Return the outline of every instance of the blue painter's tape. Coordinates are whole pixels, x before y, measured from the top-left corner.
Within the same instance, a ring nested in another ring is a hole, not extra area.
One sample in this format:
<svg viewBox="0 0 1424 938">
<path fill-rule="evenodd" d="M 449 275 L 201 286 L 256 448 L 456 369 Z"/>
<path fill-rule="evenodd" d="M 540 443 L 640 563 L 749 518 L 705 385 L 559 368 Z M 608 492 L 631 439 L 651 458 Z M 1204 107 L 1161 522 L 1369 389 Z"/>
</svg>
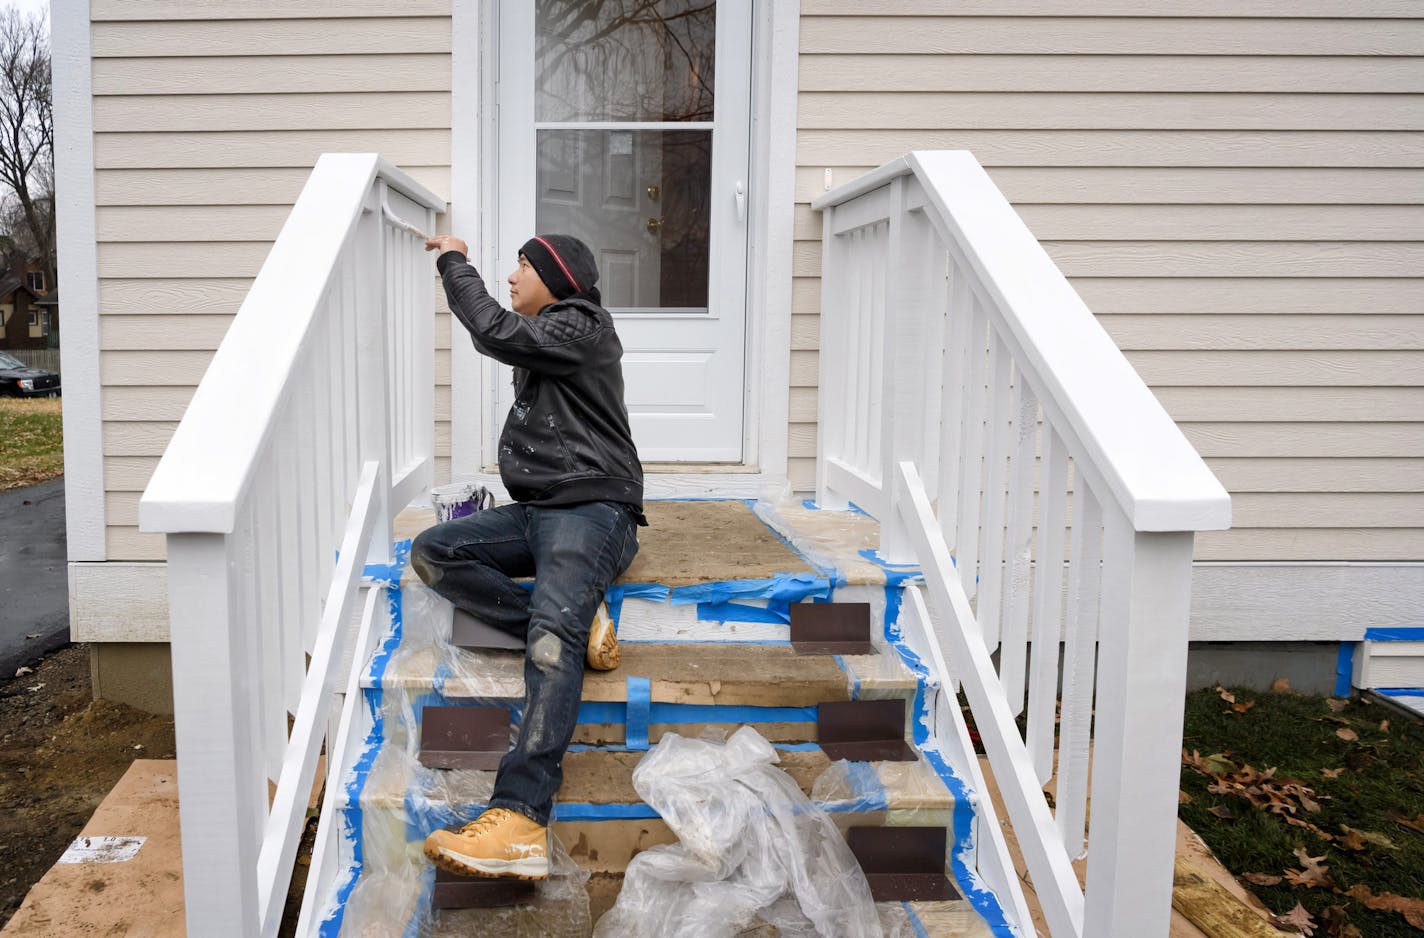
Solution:
<svg viewBox="0 0 1424 938">
<path fill-rule="evenodd" d="M 938 751 L 925 747 L 929 740 L 929 717 L 925 683 L 928 673 L 927 665 L 903 642 L 903 632 L 898 625 L 902 588 L 886 585 L 885 639 L 917 679 L 917 687 L 912 706 L 913 739 L 926 761 L 941 779 L 953 798 L 954 806 L 951 815 L 951 869 L 964 897 L 988 924 L 994 935 L 1012 938 L 1019 933 L 1010 925 L 997 896 L 985 886 L 967 861 L 972 845 L 974 818 L 971 791 Z"/>
<path fill-rule="evenodd" d="M 1371 688 L 1373 692 L 1384 696 L 1395 697 L 1424 697 L 1424 688 Z"/>
<path fill-rule="evenodd" d="M 648 722 L 657 724 L 724 723 L 814 722 L 817 718 L 817 707 L 764 707 L 754 706 L 651 703 Z M 624 723 L 626 718 L 626 705 L 622 703 L 596 702 L 583 702 L 580 707 L 577 721 L 581 724 L 613 724 Z"/>
<path fill-rule="evenodd" d="M 398 586 L 404 570 L 409 561 L 412 539 L 404 539 L 394 542 L 392 549 L 393 557 L 393 562 L 389 564 L 365 564 L 362 577 L 368 582 L 377 583 L 383 583 L 393 587 Z"/>
<path fill-rule="evenodd" d="M 576 821 L 637 819 L 653 819 L 661 817 L 652 807 L 643 803 L 625 804 L 556 803 L 552 813 L 552 819 L 558 821 Z"/>
<path fill-rule="evenodd" d="M 629 598 L 645 599 L 656 602 L 663 602 L 667 600 L 670 591 L 667 585 L 653 583 L 616 583 L 608 587 L 605 595 L 620 602 L 624 599 Z"/>
<path fill-rule="evenodd" d="M 929 934 L 908 901 L 902 901 L 902 906 L 905 910 L 916 938 L 930 938 Z"/>
<path fill-rule="evenodd" d="M 384 739 L 382 678 L 391 656 L 400 643 L 402 628 L 402 595 L 399 587 L 386 587 L 391 624 L 390 634 L 374 656 L 371 671 L 375 689 L 365 697 L 373 722 L 346 788 L 346 806 L 343 810 L 343 834 L 351 839 L 353 862 L 346 879 L 337 886 L 334 912 L 319 924 L 320 938 L 338 938 L 348 900 L 360 877 L 364 866 L 363 817 L 360 798 Z"/>
<path fill-rule="evenodd" d="M 789 623 L 789 603 L 773 602 L 764 607 L 735 602 L 722 603 L 699 603 L 697 607 L 697 617 L 698 621 L 760 623 L 784 625 Z"/>
<path fill-rule="evenodd" d="M 1372 628 L 1365 630 L 1364 640 L 1377 641 L 1424 641 L 1424 627 L 1389 627 L 1385 628 Z"/>
<path fill-rule="evenodd" d="M 860 700 L 861 683 L 858 677 L 846 664 L 841 655 L 834 655 L 833 657 L 836 663 L 851 681 L 851 700 Z"/>
<path fill-rule="evenodd" d="M 708 603 L 726 603 L 734 599 L 771 599 L 789 603 L 830 594 L 831 580 L 825 575 L 813 573 L 784 573 L 768 579 L 712 582 L 679 587 L 671 590 L 670 601 L 676 605 Z"/>
<path fill-rule="evenodd" d="M 626 712 L 625 741 L 628 748 L 635 750 L 647 750 L 649 746 L 649 725 L 651 721 L 651 683 L 648 677 L 627 677 L 627 697 Z"/>
<path fill-rule="evenodd" d="M 1353 665 L 1356 643 L 1352 642 L 1341 642 L 1339 648 L 1337 656 L 1337 678 L 1334 690 L 1334 697 L 1346 697 L 1350 695 L 1352 683 Z"/>
</svg>

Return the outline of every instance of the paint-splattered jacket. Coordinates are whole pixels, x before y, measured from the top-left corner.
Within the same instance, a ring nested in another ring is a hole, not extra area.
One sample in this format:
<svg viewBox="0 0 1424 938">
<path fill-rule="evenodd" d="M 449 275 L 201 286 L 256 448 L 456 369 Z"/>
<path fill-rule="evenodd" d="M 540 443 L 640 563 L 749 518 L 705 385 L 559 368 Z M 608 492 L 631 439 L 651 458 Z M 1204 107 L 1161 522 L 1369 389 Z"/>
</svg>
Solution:
<svg viewBox="0 0 1424 938">
<path fill-rule="evenodd" d="M 642 524 L 643 472 L 630 431 L 621 366 L 622 348 L 611 315 L 586 294 L 555 302 L 531 317 L 504 309 L 488 292 L 481 276 L 460 252 L 449 251 L 436 260 L 450 308 L 471 335 L 476 350 L 514 368 L 515 397 L 499 441 L 500 476 L 513 499 L 523 503 L 550 506 L 604 500 L 629 504 Z"/>
</svg>

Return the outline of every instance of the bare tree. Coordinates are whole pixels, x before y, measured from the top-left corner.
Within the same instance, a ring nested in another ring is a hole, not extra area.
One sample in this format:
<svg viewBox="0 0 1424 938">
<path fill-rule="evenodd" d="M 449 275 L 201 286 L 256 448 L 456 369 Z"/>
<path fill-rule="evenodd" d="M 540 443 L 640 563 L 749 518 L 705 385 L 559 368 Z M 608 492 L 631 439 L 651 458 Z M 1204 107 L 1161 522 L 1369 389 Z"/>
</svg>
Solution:
<svg viewBox="0 0 1424 938">
<path fill-rule="evenodd" d="M 53 173 L 53 126 L 50 49 L 48 27 L 43 13 L 25 15 L 8 5 L 0 15 L 0 182 L 13 193 L 14 207 L 6 216 L 18 215 L 19 223 L 5 232 L 13 247 L 30 251 L 43 265 L 47 284 L 56 284 Z"/>
</svg>

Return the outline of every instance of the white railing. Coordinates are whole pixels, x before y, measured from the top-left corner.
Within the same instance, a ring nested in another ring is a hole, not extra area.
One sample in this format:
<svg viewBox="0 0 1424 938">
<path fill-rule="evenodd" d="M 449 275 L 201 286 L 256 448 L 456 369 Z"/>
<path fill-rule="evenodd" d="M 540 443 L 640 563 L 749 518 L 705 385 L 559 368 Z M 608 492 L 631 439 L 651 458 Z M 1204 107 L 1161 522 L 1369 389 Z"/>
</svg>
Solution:
<svg viewBox="0 0 1424 938">
<path fill-rule="evenodd" d="M 882 553 L 923 564 L 934 626 L 930 663 L 943 687 L 963 686 L 1045 917 L 1054 936 L 1166 936 L 1170 914 L 1193 532 L 1230 526 L 1229 497 L 974 158 L 965 151 L 913 152 L 813 202 L 824 214 L 817 495 L 824 504 L 854 501 L 882 521 Z M 1003 839 L 990 832 L 997 855 L 980 866 L 1014 911 L 1026 908 L 1018 877 L 1002 875 Z M 1070 861 L 1084 854 L 1088 857 L 1086 889 L 1080 887 Z M 1057 759 L 1054 744 L 1060 673 L 1062 682 Z M 1027 734 L 1015 728 L 1027 696 Z M 1053 810 L 1042 786 L 1057 785 Z"/>
<path fill-rule="evenodd" d="M 390 552 L 392 514 L 429 486 L 433 463 L 433 271 L 412 223 L 430 231 L 444 202 L 374 154 L 327 154 L 320 158 L 196 392 L 140 502 L 141 528 L 166 534 L 187 932 L 205 936 L 276 935 L 336 690 L 346 690 L 354 656 L 349 628 L 367 555 L 384 560 Z"/>
</svg>

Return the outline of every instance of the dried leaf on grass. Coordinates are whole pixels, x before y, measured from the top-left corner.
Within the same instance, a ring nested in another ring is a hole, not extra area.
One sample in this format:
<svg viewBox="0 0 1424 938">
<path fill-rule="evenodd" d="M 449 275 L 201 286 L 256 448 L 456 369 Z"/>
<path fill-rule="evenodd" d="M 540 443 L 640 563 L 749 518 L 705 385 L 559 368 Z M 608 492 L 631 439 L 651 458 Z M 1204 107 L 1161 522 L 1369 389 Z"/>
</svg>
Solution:
<svg viewBox="0 0 1424 938">
<path fill-rule="evenodd" d="M 1218 805 L 1208 809 L 1208 813 L 1225 820 L 1234 820 L 1235 816 L 1230 809 L 1224 806 Z"/>
<path fill-rule="evenodd" d="M 1405 897 L 1387 892 L 1375 894 L 1367 885 L 1358 884 L 1345 891 L 1346 895 L 1372 909 L 1380 911 L 1392 911 L 1401 914 L 1410 925 L 1419 929 L 1424 929 L 1424 899 Z"/>
<path fill-rule="evenodd" d="M 1271 685 L 1270 689 L 1272 693 L 1281 693 L 1290 691 L 1290 684 L 1288 678 L 1283 677 L 1275 680 Z"/>
<path fill-rule="evenodd" d="M 1179 790 L 1179 804 L 1190 804 L 1194 802 L 1193 796 L 1182 790 Z"/>
<path fill-rule="evenodd" d="M 1327 935 L 1333 938 L 1363 938 L 1362 934 L 1358 928 L 1349 922 L 1345 908 L 1341 906 L 1330 906 L 1318 913 Z"/>
<path fill-rule="evenodd" d="M 1336 779 L 1346 770 L 1345 766 L 1340 768 L 1330 769 L 1321 769 L 1320 774 L 1327 779 Z"/>
<path fill-rule="evenodd" d="M 1345 834 L 1347 838 L 1354 838 L 1366 844 L 1389 850 L 1396 850 L 1400 849 L 1388 837 L 1382 834 L 1353 828 L 1341 823 L 1340 828 Z M 1351 847 L 1351 849 L 1363 849 L 1363 847 Z"/>
<path fill-rule="evenodd" d="M 1215 689 L 1218 693 L 1221 699 L 1228 703 L 1236 703 L 1236 698 L 1221 685 L 1217 685 Z"/>
<path fill-rule="evenodd" d="M 1303 935 L 1309 936 L 1313 935 L 1316 927 L 1314 920 L 1310 913 L 1299 903 L 1288 913 L 1272 916 L 1271 923 L 1278 927 L 1289 927 L 1293 928 Z"/>
<path fill-rule="evenodd" d="M 1293 853 L 1303 868 L 1299 870 L 1285 870 L 1285 878 L 1293 885 L 1314 888 L 1333 888 L 1335 884 L 1329 875 L 1329 868 L 1323 861 L 1327 858 L 1323 855 L 1312 858 L 1304 848 L 1297 848 Z"/>
<path fill-rule="evenodd" d="M 1358 734 L 1352 729 L 1346 727 L 1336 730 L 1335 735 L 1342 740 L 1349 742 L 1357 741 L 1359 738 Z"/>
<path fill-rule="evenodd" d="M 1332 712 L 1338 713 L 1342 712 L 1349 705 L 1349 700 L 1345 698 L 1331 698 L 1326 701 L 1327 705 Z"/>
<path fill-rule="evenodd" d="M 1380 732 L 1386 733 L 1389 731 L 1390 721 L 1386 719 L 1381 721 L 1379 728 Z"/>
<path fill-rule="evenodd" d="M 1424 834 L 1424 812 L 1417 814 L 1414 818 L 1409 818 L 1392 810 L 1384 814 L 1387 819 L 1399 825 L 1419 833 Z"/>
<path fill-rule="evenodd" d="M 1262 873 L 1249 872 L 1243 874 L 1240 878 L 1245 881 L 1255 885 L 1264 886 L 1272 886 L 1280 884 L 1284 877 L 1277 875 Z"/>
</svg>

